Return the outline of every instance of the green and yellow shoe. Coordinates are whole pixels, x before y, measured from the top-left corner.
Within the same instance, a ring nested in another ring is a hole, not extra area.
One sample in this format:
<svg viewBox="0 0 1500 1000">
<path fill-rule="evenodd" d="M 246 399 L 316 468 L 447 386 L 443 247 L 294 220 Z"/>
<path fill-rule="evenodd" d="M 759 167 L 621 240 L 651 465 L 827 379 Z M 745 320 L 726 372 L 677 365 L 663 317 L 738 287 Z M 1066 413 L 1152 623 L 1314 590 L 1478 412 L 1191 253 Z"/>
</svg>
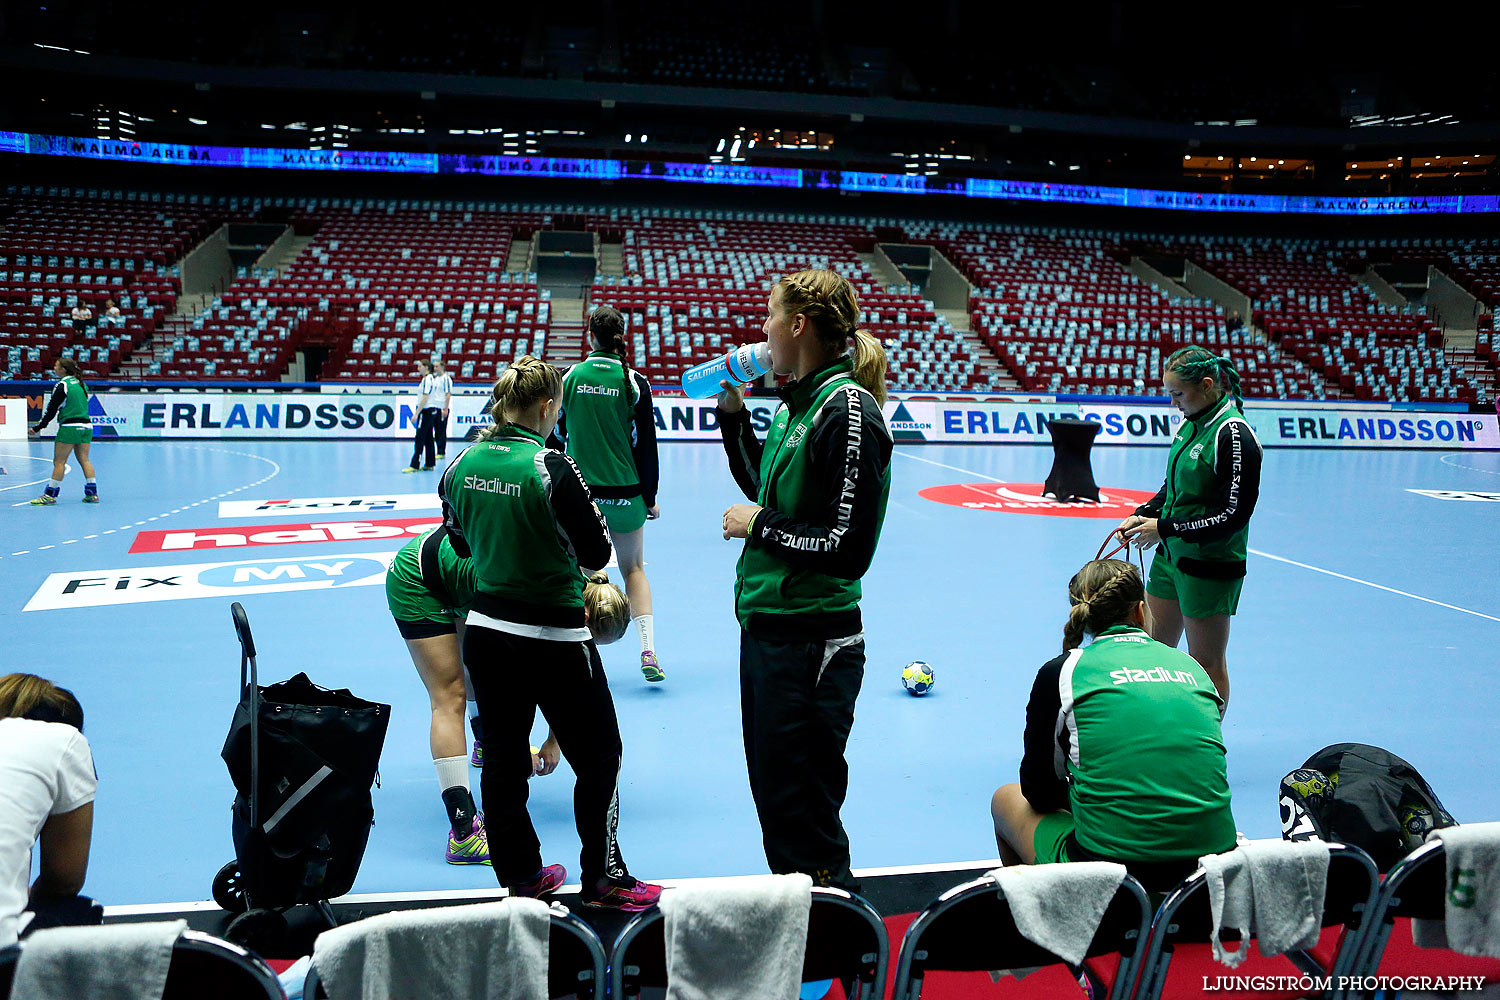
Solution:
<svg viewBox="0 0 1500 1000">
<path fill-rule="evenodd" d="M 461 840 L 456 839 L 451 830 L 448 837 L 445 860 L 450 864 L 464 864 L 491 865 L 491 860 L 487 837 L 481 814 L 475 817 L 471 833 Z"/>
</svg>

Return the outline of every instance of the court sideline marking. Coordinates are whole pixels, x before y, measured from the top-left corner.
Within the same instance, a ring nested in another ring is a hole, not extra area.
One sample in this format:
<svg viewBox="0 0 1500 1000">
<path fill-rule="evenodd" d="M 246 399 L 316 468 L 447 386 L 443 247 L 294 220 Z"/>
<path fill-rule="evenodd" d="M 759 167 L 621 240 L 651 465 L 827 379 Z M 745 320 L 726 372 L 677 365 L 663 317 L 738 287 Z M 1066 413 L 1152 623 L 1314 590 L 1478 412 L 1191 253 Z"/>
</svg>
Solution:
<svg viewBox="0 0 1500 1000">
<path fill-rule="evenodd" d="M 1276 555 L 1249 547 L 1248 552 L 1255 555 L 1302 568 L 1412 599 L 1500 623 L 1500 617 L 1487 614 L 1341 573 Z M 1000 483 L 1008 482 L 978 472 L 919 457 L 904 451 L 893 452 L 907 458 Z"/>
<path fill-rule="evenodd" d="M 122 531 L 170 516 L 260 485 L 279 475 L 282 467 L 273 460 L 257 454 L 209 446 L 192 450 L 205 450 L 249 458 L 268 463 L 273 467 L 273 471 L 257 480 L 232 489 L 135 522 L 100 532 L 31 549 L 18 550 L 9 554 L 13 557 L 25 555 L 35 551 L 43 551 L 97 537 Z M 27 506 L 31 501 L 25 501 L 11 506 Z"/>
</svg>

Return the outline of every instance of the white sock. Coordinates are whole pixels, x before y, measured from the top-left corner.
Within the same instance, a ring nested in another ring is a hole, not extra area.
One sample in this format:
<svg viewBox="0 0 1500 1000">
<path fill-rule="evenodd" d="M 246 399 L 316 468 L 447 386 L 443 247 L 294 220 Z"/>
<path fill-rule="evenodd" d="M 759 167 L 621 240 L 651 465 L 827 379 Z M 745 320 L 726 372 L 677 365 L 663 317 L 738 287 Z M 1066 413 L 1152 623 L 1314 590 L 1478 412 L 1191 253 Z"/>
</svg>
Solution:
<svg viewBox="0 0 1500 1000">
<path fill-rule="evenodd" d="M 60 490 L 62 484 L 62 480 L 52 479 L 48 479 L 48 489 Z"/>
<path fill-rule="evenodd" d="M 86 477 L 86 484 L 91 485 L 97 485 L 95 477 Z"/>
<path fill-rule="evenodd" d="M 633 621 L 637 628 L 641 645 L 641 652 L 654 651 L 654 615 L 646 614 L 634 618 Z"/>
<path fill-rule="evenodd" d="M 469 761 L 467 755 L 432 759 L 436 771 L 441 791 L 445 791 L 450 788 L 459 787 L 469 790 Z"/>
</svg>

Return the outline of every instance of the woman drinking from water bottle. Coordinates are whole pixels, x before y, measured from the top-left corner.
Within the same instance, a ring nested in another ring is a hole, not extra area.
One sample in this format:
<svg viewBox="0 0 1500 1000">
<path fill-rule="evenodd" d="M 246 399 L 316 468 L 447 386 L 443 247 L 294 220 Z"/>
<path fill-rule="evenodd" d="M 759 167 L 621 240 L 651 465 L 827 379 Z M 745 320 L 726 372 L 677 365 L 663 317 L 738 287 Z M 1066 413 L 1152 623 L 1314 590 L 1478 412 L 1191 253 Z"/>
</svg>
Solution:
<svg viewBox="0 0 1500 1000">
<path fill-rule="evenodd" d="M 844 755 L 865 662 L 860 580 L 873 560 L 889 493 L 892 437 L 883 415 L 885 355 L 879 342 L 857 327 L 860 312 L 850 281 L 828 270 L 807 270 L 783 278 L 772 288 L 764 328 L 775 373 L 793 378 L 777 392 L 782 400 L 763 445 L 755 436 L 739 389 L 725 380 L 717 412 L 733 477 L 752 503 L 733 505 L 723 514 L 723 537 L 746 539 L 737 567 L 735 594 L 739 622 L 742 722 L 751 789 L 758 811 L 768 863 L 774 873 L 806 872 L 818 884 L 854 889 L 848 837 L 839 818 L 849 779 Z"/>
</svg>

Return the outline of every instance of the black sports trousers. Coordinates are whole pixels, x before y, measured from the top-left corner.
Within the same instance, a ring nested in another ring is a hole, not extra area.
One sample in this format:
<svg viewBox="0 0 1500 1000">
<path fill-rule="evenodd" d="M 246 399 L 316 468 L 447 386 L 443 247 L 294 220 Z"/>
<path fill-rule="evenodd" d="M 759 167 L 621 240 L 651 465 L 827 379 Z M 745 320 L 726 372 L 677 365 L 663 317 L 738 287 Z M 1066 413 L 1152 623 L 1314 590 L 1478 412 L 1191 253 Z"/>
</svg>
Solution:
<svg viewBox="0 0 1500 1000">
<path fill-rule="evenodd" d="M 421 410 L 417 416 L 414 451 L 410 463 L 410 468 L 434 468 L 435 462 L 434 427 L 441 422 L 442 409 L 429 407 Z"/>
<path fill-rule="evenodd" d="M 433 420 L 433 434 L 437 455 L 446 455 L 447 433 L 447 418 L 441 409 L 435 409 Z"/>
<path fill-rule="evenodd" d="M 839 816 L 848 788 L 848 769 L 844 754 L 864 673 L 865 651 L 863 635 L 837 640 L 769 641 L 742 630 L 740 664 L 743 733 L 750 784 L 760 821 L 767 860 L 772 873 L 806 872 L 818 884 L 854 889 L 848 838 Z"/>
<path fill-rule="evenodd" d="M 542 866 L 539 841 L 526 807 L 532 770 L 529 735 L 539 707 L 575 775 L 574 818 L 582 846 L 580 858 L 582 883 L 587 886 L 602 878 L 625 879 L 629 877 L 617 843 L 618 785 L 622 748 L 615 709 L 595 643 L 531 638 L 471 624 L 466 628 L 463 651 L 485 736 L 485 763 L 481 778 L 482 804 L 494 871 L 502 887 L 530 882 Z"/>
</svg>

